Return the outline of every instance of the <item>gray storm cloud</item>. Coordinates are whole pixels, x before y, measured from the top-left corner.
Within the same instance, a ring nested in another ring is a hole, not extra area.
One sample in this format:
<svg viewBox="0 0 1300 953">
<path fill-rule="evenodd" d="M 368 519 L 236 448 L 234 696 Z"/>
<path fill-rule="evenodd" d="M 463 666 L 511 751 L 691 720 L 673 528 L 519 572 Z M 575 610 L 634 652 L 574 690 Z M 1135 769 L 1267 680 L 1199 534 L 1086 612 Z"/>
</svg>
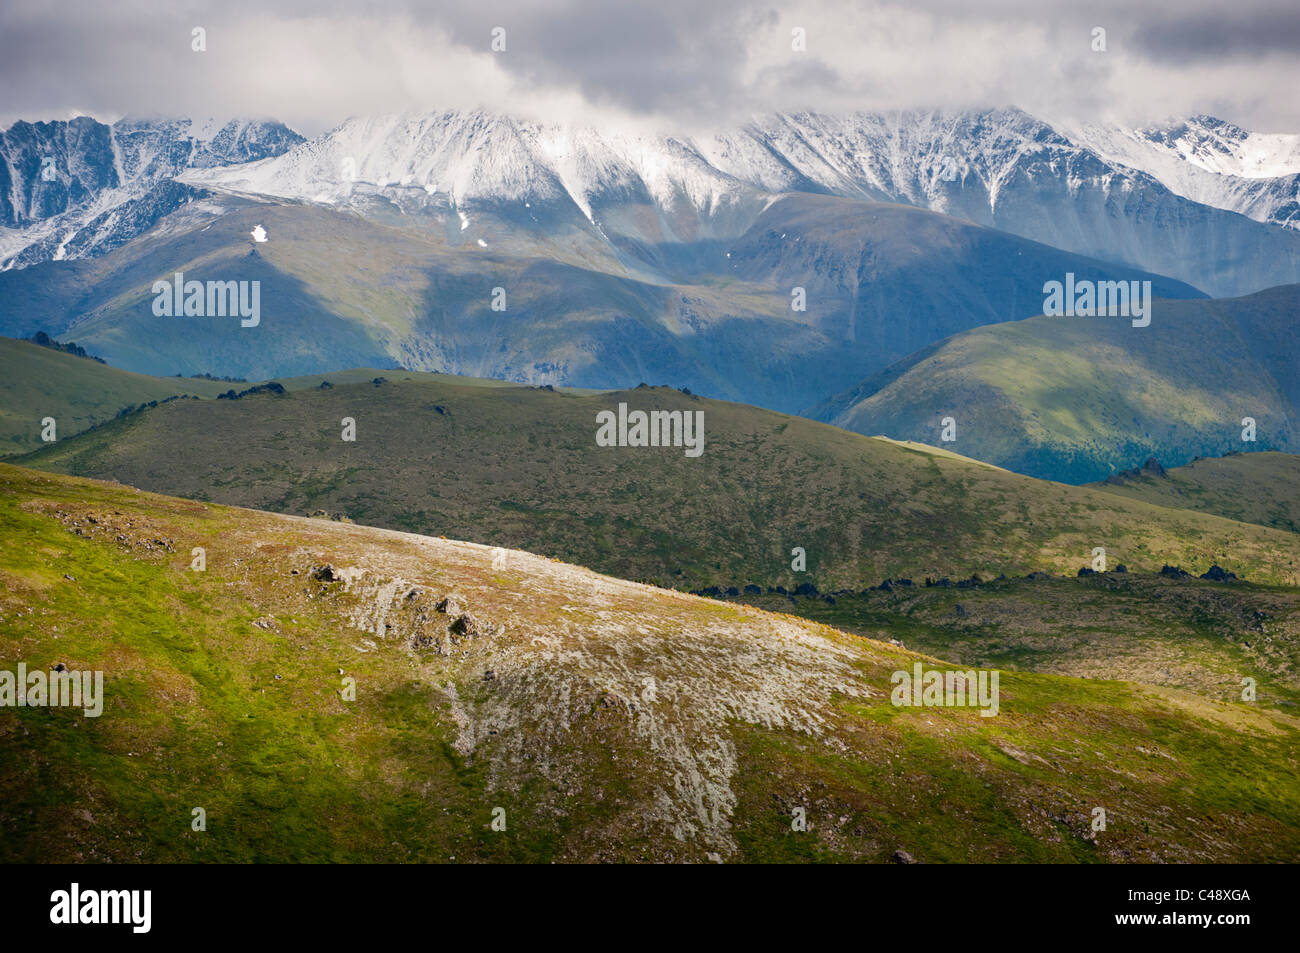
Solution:
<svg viewBox="0 0 1300 953">
<path fill-rule="evenodd" d="M 633 4 L 594 0 L 421 3 L 182 1 L 172 3 L 10 0 L 0 10 L 0 120 L 64 118 L 81 112 L 107 119 L 126 114 L 275 116 L 312 135 L 353 114 L 479 106 L 542 116 L 604 111 L 685 122 L 729 122 L 768 109 L 868 109 L 1015 104 L 1043 114 L 1156 119 L 1207 111 L 1264 131 L 1300 131 L 1300 108 L 1289 94 L 1300 66 L 1300 6 L 1277 0 L 1241 0 L 1228 8 L 1202 0 L 1091 3 L 1084 9 L 1060 2 L 823 0 L 776 5 L 735 0 L 657 0 Z M 1093 29 L 1106 30 L 1107 51 L 1092 50 Z M 207 51 L 192 50 L 193 29 L 205 30 Z M 493 29 L 505 29 L 505 51 L 491 49 Z M 805 49 L 793 48 L 796 29 L 807 39 Z"/>
</svg>

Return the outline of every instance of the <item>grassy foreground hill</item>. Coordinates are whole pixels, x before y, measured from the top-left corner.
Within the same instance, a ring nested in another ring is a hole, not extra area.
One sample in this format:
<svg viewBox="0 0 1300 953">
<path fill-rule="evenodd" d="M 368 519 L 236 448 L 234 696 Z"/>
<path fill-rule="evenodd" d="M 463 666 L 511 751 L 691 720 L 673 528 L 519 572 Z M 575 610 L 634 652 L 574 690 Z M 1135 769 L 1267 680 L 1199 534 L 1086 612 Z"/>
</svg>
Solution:
<svg viewBox="0 0 1300 953">
<path fill-rule="evenodd" d="M 956 421 L 954 451 L 1026 474 L 1073 483 L 1096 481 L 1153 457 L 1168 465 L 1241 450 L 1300 450 L 1295 422 L 1300 412 L 1300 286 L 1290 284 L 1236 299 L 1154 301 L 1149 327 L 1134 328 L 1126 318 L 1041 316 L 969 330 L 923 349 L 810 411 L 809 415 L 861 433 L 939 444 L 945 416 Z M 1255 420 L 1254 442 L 1242 441 L 1244 417 Z"/>
<path fill-rule="evenodd" d="M 1219 458 L 1198 459 L 1185 466 L 1170 469 L 1140 468 L 1117 475 L 1095 485 L 1097 489 L 1163 506 L 1182 507 L 1219 515 L 1232 519 L 1300 533 L 1300 456 L 1273 452 L 1235 453 Z"/>
<path fill-rule="evenodd" d="M 984 718 L 973 708 L 898 708 L 890 703 L 891 673 L 938 661 L 811 622 L 626 582 L 521 552 L 350 525 L 221 507 L 0 464 L 0 665 L 103 670 L 106 701 L 98 719 L 67 708 L 14 708 L 0 714 L 0 861 L 886 861 L 900 848 L 922 861 L 1138 862 L 1294 861 L 1300 854 L 1300 720 L 1259 705 L 1217 703 L 1165 687 L 1003 672 L 998 716 Z M 205 570 L 193 570 L 193 548 L 205 548 Z M 807 830 L 791 829 L 796 808 L 806 812 Z M 1106 809 L 1106 830 L 1091 829 L 1098 807 Z M 203 808 L 207 830 L 195 830 L 195 808 Z"/>
<path fill-rule="evenodd" d="M 683 589 L 750 584 L 793 586 L 808 581 L 825 590 L 865 587 L 890 577 L 1022 575 L 1034 570 L 1073 573 L 1104 546 L 1110 562 L 1152 572 L 1171 562 L 1200 573 L 1215 563 L 1252 581 L 1300 584 L 1300 538 L 1291 533 L 1119 497 L 1113 493 L 1034 480 L 932 448 L 866 437 L 796 417 L 649 386 L 621 392 L 559 392 L 517 385 L 491 386 L 399 372 L 378 372 L 387 379 L 321 387 L 297 382 L 283 394 L 260 393 L 237 400 L 176 401 L 127 416 L 19 459 L 35 468 L 106 479 L 172 495 L 305 515 L 321 510 L 361 523 L 529 550 L 620 576 Z M 689 458 L 681 447 L 601 447 L 596 445 L 596 414 L 620 405 L 704 414 L 704 453 Z M 806 571 L 792 571 L 796 547 L 806 551 Z M 343 440 L 345 418 L 355 422 L 355 441 Z"/>
</svg>

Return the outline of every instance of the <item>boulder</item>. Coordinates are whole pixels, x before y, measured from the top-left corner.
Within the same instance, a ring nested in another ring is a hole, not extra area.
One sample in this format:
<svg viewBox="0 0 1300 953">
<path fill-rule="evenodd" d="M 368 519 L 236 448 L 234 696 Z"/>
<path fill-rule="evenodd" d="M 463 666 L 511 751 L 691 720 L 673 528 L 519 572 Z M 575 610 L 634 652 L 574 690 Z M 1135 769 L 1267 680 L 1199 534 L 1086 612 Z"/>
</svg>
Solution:
<svg viewBox="0 0 1300 953">
<path fill-rule="evenodd" d="M 1218 564 L 1214 564 L 1208 571 L 1200 576 L 1199 578 L 1214 581 L 1232 581 L 1238 578 L 1236 574 L 1223 570 Z"/>
<path fill-rule="evenodd" d="M 464 638 L 475 638 L 485 633 L 484 628 L 472 614 L 467 612 L 457 617 L 450 627 L 450 631 L 455 635 Z"/>
</svg>

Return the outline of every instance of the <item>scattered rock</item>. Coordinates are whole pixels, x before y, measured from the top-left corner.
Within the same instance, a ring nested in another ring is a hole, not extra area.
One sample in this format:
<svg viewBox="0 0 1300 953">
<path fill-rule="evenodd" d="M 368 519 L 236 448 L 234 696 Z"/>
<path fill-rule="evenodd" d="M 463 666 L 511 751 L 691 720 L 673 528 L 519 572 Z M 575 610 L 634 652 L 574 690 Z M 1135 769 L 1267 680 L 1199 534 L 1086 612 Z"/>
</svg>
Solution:
<svg viewBox="0 0 1300 953">
<path fill-rule="evenodd" d="M 1139 478 L 1145 477 L 1166 478 L 1167 473 L 1164 467 L 1153 457 L 1149 457 L 1141 467 L 1137 467 L 1116 473 L 1106 478 L 1102 482 L 1108 485 L 1122 485 Z"/>
<path fill-rule="evenodd" d="M 891 863 L 898 864 L 915 864 L 919 862 L 910 854 L 906 850 L 898 849 L 893 854 L 890 859 Z"/>
<path fill-rule="evenodd" d="M 449 615 L 458 616 L 462 615 L 465 611 L 465 607 L 460 598 L 454 595 L 449 595 L 438 602 L 435 607 L 436 611 Z"/>
<path fill-rule="evenodd" d="M 338 581 L 338 577 L 333 566 L 329 564 L 324 565 L 313 570 L 312 575 L 317 580 L 328 583 Z"/>
<path fill-rule="evenodd" d="M 1141 469 L 1143 473 L 1159 477 L 1165 477 L 1167 474 L 1165 468 L 1153 457 L 1149 457 L 1145 462 Z"/>
<path fill-rule="evenodd" d="M 994 740 L 994 745 L 1005 754 L 1019 762 L 1027 765 L 1037 762 L 1046 765 L 1050 763 L 1037 754 L 1028 753 L 1007 742 L 999 740 Z"/>
<path fill-rule="evenodd" d="M 485 634 L 485 630 L 471 613 L 466 612 L 458 617 L 451 625 L 450 630 L 453 634 L 466 638 L 474 638 Z"/>
<path fill-rule="evenodd" d="M 1223 570 L 1218 564 L 1214 564 L 1208 571 L 1200 576 L 1199 578 L 1214 581 L 1232 581 L 1238 578 L 1234 573 Z"/>
</svg>

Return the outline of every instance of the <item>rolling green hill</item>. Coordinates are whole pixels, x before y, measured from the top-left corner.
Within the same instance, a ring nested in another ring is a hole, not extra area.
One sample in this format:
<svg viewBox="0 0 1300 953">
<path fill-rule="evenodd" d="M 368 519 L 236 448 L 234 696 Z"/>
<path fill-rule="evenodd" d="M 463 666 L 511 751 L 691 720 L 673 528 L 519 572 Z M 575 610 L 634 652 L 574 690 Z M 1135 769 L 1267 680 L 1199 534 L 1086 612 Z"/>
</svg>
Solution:
<svg viewBox="0 0 1300 953">
<path fill-rule="evenodd" d="M 941 451 L 862 436 L 797 417 L 651 387 L 608 393 L 566 393 L 515 385 L 488 387 L 386 371 L 387 382 L 309 386 L 230 401 L 177 401 L 122 418 L 20 459 L 35 468 L 101 478 L 180 496 L 306 515 L 321 510 L 369 524 L 532 551 L 621 576 L 681 589 L 752 584 L 793 587 L 808 580 L 824 590 L 865 587 L 888 577 L 1021 575 L 1036 570 L 1071 573 L 1090 562 L 1095 546 L 1135 570 L 1158 571 L 1167 561 L 1201 573 L 1215 563 L 1250 580 L 1295 585 L 1300 578 L 1300 539 L 1295 534 L 1187 510 L 1164 508 L 1091 489 L 1041 482 Z M 597 414 L 619 405 L 704 413 L 703 455 L 689 458 L 681 447 L 597 447 Z M 806 571 L 792 571 L 796 546 L 806 551 Z M 344 418 L 355 421 L 355 442 L 342 440 Z"/>
<path fill-rule="evenodd" d="M 1192 691 L 1217 701 L 1240 700 L 1244 678 L 1252 678 L 1260 701 L 1292 712 L 1300 702 L 1300 590 L 1231 580 L 1217 581 L 1168 574 L 1107 571 L 1103 574 L 1063 577 L 947 581 L 938 586 L 892 584 L 886 589 L 818 595 L 744 594 L 733 598 L 758 608 L 789 613 L 872 638 L 897 641 L 908 648 L 965 665 L 986 666 L 1089 678 L 1135 681 Z"/>
<path fill-rule="evenodd" d="M 1097 489 L 1163 506 L 1182 507 L 1238 520 L 1300 533 L 1300 456 L 1273 452 L 1262 452 L 1194 460 L 1188 465 L 1160 472 L 1142 468 L 1120 474 L 1094 485 Z"/>
<path fill-rule="evenodd" d="M 1240 450 L 1300 450 L 1295 423 L 1300 405 L 1300 286 L 1282 286 L 1242 298 L 1198 301 L 1155 301 L 1150 327 L 1136 328 L 1123 318 L 1040 317 L 977 328 L 924 349 L 808 413 L 856 432 L 934 443 L 942 439 L 942 418 L 952 417 L 957 425 L 952 450 L 1023 473 L 1073 483 L 1091 482 L 1138 465 L 1152 455 L 1167 465 Z M 1242 441 L 1243 419 L 1256 421 L 1255 442 Z"/>
<path fill-rule="evenodd" d="M 1218 703 L 1170 688 L 1015 672 L 1001 672 L 996 717 L 971 708 L 892 705 L 893 673 L 944 663 L 811 622 L 613 579 L 525 553 L 350 525 L 214 506 L 0 465 L 0 667 L 104 672 L 102 715 L 89 719 L 77 708 L 19 707 L 0 720 L 0 862 L 607 861 L 886 861 L 899 849 L 924 862 L 1290 862 L 1300 855 L 1299 720 L 1263 705 Z M 1106 811 L 1105 831 L 1091 829 L 1097 807 Z M 195 547 L 206 550 L 203 571 L 192 569 Z"/>
<path fill-rule="evenodd" d="M 42 418 L 55 417 L 58 436 L 67 436 L 112 418 L 125 408 L 182 394 L 213 397 L 235 385 L 199 379 L 161 378 L 126 372 L 95 361 L 40 346 L 28 341 L 0 337 L 0 457 L 30 451 L 41 446 Z"/>
<path fill-rule="evenodd" d="M 66 437 L 109 421 L 123 411 L 151 402 L 184 395 L 211 399 L 232 390 L 238 392 L 257 386 L 255 382 L 226 382 L 197 378 L 159 377 L 137 374 L 21 340 L 0 337 L 0 458 L 35 450 L 41 447 L 42 418 L 55 417 L 57 437 Z M 370 368 L 356 368 L 328 374 L 330 383 L 344 384 L 368 382 L 393 371 Z M 404 371 L 402 376 L 416 380 L 448 380 L 464 386 L 498 387 L 507 385 L 500 381 Z M 319 387 L 322 376 L 284 378 L 279 381 L 288 391 Z"/>
</svg>

